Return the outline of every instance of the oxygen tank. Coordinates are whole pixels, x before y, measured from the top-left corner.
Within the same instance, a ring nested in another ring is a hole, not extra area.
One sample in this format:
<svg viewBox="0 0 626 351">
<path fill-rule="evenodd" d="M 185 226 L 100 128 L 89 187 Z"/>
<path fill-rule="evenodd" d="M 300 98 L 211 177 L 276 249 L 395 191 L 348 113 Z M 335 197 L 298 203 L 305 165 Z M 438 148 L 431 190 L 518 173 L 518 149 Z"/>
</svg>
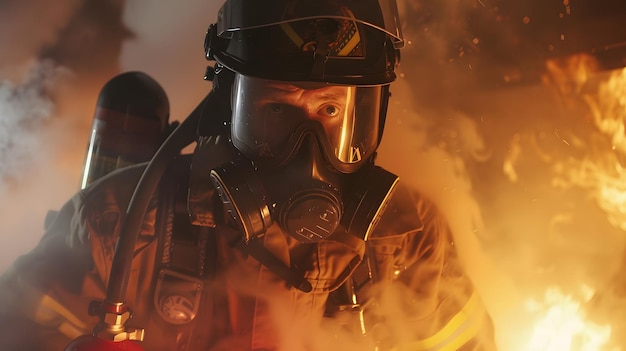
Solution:
<svg viewBox="0 0 626 351">
<path fill-rule="evenodd" d="M 169 102 L 166 94 L 162 87 L 153 79 L 143 72 L 133 71 L 120 74 L 111 79 L 104 85 L 99 94 L 88 144 L 86 158 L 81 183 L 81 189 L 105 175 L 117 169 L 139 163 L 149 161 L 173 128 L 169 123 Z"/>
</svg>

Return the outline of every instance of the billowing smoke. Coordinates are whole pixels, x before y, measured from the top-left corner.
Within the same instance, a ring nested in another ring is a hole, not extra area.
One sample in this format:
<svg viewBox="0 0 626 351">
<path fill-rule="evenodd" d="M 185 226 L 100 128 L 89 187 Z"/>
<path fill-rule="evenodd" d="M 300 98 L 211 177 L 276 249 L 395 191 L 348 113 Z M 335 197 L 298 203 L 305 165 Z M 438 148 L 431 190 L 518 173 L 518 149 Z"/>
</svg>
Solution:
<svg viewBox="0 0 626 351">
<path fill-rule="evenodd" d="M 70 71 L 51 60 L 42 59 L 40 54 L 43 49 L 58 42 L 60 31 L 76 11 L 79 1 L 62 1 L 54 3 L 33 0 L 20 2 L 0 2 L 0 30 L 5 34 L 0 37 L 0 96 L 0 197 L 0 236 L 3 243 L 0 257 L 0 266 L 4 270 L 19 253 L 24 252 L 35 244 L 42 232 L 46 211 L 63 203 L 61 198 L 70 195 L 73 187 L 68 185 L 74 177 L 68 181 L 63 174 L 67 166 L 59 155 L 59 142 L 63 122 L 56 118 L 58 110 L 54 98 L 58 85 L 70 78 Z"/>
<path fill-rule="evenodd" d="M 4 48 L 0 52 L 0 76 L 14 82 L 21 81 L 24 74 L 28 74 L 30 69 L 29 65 L 37 64 L 41 50 L 45 47 L 55 44 L 63 27 L 67 24 L 77 9 L 80 2 L 79 0 L 64 0 L 53 3 L 43 0 L 28 0 L 26 1 L 14 2 L 6 1 L 0 2 L 0 26 L 5 34 L 0 37 L 0 47 Z"/>
<path fill-rule="evenodd" d="M 55 78 L 55 68 L 44 63 L 28 73 L 24 81 L 17 83 L 4 79 L 0 84 L 0 113 L 2 117 L 0 128 L 0 175 L 2 179 L 14 180 L 20 176 L 19 172 L 32 162 L 37 162 L 32 158 L 36 156 L 36 151 L 42 147 L 41 142 L 33 133 L 49 121 L 52 116 L 54 105 L 47 95 L 46 91 Z"/>
</svg>

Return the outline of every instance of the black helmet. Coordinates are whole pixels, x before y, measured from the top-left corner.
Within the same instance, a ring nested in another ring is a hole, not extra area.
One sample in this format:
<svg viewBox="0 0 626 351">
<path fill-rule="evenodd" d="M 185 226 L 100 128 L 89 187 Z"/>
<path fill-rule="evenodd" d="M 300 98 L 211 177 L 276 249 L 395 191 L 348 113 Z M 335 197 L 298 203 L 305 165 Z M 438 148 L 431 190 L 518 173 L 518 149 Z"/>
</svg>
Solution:
<svg viewBox="0 0 626 351">
<path fill-rule="evenodd" d="M 206 44 L 207 58 L 217 62 L 233 71 L 248 76 L 275 80 L 303 82 L 321 82 L 351 85 L 378 85 L 390 83 L 395 79 L 394 69 L 398 60 L 397 51 L 403 44 L 395 0 L 276 0 L 270 1 L 248 0 L 228 0 L 219 11 L 217 24 L 210 28 Z"/>
</svg>

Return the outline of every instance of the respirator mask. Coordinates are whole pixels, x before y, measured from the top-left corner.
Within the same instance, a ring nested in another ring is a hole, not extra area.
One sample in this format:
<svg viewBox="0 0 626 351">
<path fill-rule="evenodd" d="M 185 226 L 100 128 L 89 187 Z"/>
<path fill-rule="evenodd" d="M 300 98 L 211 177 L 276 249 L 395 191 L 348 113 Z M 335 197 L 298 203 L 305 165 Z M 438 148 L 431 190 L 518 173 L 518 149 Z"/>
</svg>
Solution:
<svg viewBox="0 0 626 351">
<path fill-rule="evenodd" d="M 384 86 L 345 86 L 322 83 L 301 83 L 274 81 L 236 74 L 233 86 L 231 138 L 237 155 L 234 159 L 212 170 L 210 178 L 228 213 L 246 241 L 263 236 L 271 224 L 277 222 L 284 231 L 301 242 L 312 243 L 331 238 L 336 233 L 347 233 L 365 240 L 378 220 L 398 179 L 395 175 L 373 164 L 372 160 L 379 142 L 381 99 L 386 92 Z"/>
</svg>

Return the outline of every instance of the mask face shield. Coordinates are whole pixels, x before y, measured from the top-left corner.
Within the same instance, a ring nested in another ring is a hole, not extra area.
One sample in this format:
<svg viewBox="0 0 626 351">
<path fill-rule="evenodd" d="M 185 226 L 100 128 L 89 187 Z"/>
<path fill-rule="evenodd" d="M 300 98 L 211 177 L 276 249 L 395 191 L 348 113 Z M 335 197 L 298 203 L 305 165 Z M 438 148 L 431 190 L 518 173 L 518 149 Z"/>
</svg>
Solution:
<svg viewBox="0 0 626 351">
<path fill-rule="evenodd" d="M 381 86 L 371 86 L 363 87 L 332 85 L 324 83 L 299 83 L 275 81 L 250 77 L 237 74 L 233 88 L 232 107 L 232 142 L 239 150 L 261 168 L 279 167 L 286 162 L 296 153 L 306 136 L 310 135 L 315 138 L 325 160 L 340 172 L 351 173 L 359 169 L 374 152 L 378 145 L 381 90 Z"/>
</svg>

